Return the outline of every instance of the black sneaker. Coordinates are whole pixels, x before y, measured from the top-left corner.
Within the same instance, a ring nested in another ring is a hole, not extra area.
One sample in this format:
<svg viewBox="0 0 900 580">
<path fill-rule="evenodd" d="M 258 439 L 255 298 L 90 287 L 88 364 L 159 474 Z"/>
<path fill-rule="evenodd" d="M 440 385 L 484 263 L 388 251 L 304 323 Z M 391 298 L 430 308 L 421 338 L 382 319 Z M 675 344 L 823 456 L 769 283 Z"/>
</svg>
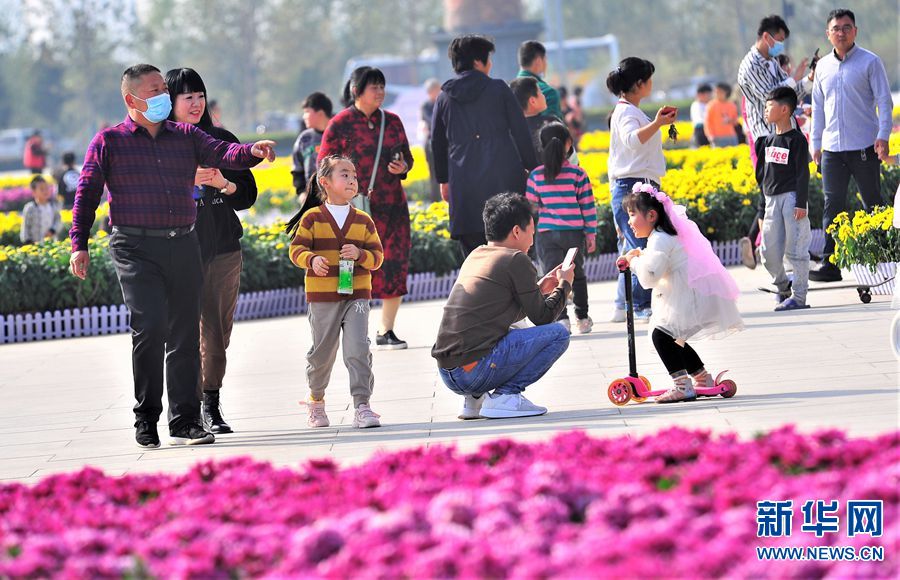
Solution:
<svg viewBox="0 0 900 580">
<path fill-rule="evenodd" d="M 389 330 L 383 334 L 377 333 L 376 336 L 376 346 L 381 350 L 400 350 L 408 348 L 408 344 L 397 337 L 393 330 Z"/>
<path fill-rule="evenodd" d="M 137 445 L 142 448 L 160 448 L 160 439 L 158 434 L 157 425 L 147 420 L 139 419 L 135 423 L 136 432 L 135 437 Z"/>
<path fill-rule="evenodd" d="M 170 445 L 196 445 L 213 443 L 215 439 L 214 435 L 206 430 L 198 424 L 188 424 L 170 431 Z"/>
<path fill-rule="evenodd" d="M 809 273 L 809 280 L 820 282 L 832 282 L 841 281 L 842 277 L 840 269 L 831 263 L 823 262 L 822 266 L 815 270 L 811 270 Z"/>
<path fill-rule="evenodd" d="M 205 427 L 211 432 L 215 434 L 229 433 L 233 432 L 232 428 L 227 424 L 222 415 L 222 409 L 219 395 L 219 391 L 204 391 L 203 394 L 201 416 Z"/>
</svg>

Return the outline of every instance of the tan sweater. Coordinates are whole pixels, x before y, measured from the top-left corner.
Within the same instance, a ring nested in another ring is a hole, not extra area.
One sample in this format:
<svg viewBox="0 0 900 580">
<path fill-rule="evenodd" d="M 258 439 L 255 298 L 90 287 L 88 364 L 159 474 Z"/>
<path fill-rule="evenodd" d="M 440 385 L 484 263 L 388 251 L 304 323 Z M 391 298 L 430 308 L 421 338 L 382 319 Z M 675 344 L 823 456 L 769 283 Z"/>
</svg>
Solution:
<svg viewBox="0 0 900 580">
<path fill-rule="evenodd" d="M 500 340 L 508 334 L 511 325 L 527 316 L 536 326 L 555 322 L 565 305 L 570 286 L 566 281 L 547 296 L 542 295 L 537 284 L 537 271 L 528 256 L 520 251 L 494 246 L 481 246 L 470 254 L 463 264 L 458 278 L 445 305 L 443 316 L 432 354 L 441 368 L 449 369 L 474 362 L 491 352 Z"/>
</svg>

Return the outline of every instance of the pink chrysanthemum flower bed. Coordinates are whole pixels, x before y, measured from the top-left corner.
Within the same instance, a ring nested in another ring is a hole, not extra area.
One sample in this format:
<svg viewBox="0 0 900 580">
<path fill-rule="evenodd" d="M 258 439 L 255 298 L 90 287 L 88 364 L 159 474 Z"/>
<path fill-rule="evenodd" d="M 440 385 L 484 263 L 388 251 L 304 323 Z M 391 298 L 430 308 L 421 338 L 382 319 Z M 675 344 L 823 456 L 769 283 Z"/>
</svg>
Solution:
<svg viewBox="0 0 900 580">
<path fill-rule="evenodd" d="M 0 211 L 16 211 L 21 210 L 27 202 L 31 200 L 33 196 L 30 187 L 17 187 L 9 189 L 0 189 Z"/>
<path fill-rule="evenodd" d="M 248 458 L 196 465 L 188 474 L 108 477 L 93 469 L 48 478 L 33 486 L 13 484 L 0 487 L 0 576 L 215 578 L 268 576 L 397 578 L 474 577 L 785 577 L 898 576 L 898 490 L 900 486 L 900 432 L 871 439 L 849 439 L 837 431 L 802 435 L 785 428 L 751 440 L 673 428 L 638 440 L 622 437 L 595 439 L 574 431 L 545 443 L 523 444 L 503 440 L 486 445 L 474 454 L 463 454 L 445 446 L 378 455 L 363 465 L 342 469 L 330 460 L 311 461 L 300 469 L 277 468 Z M 760 562 L 756 546 L 884 546 L 885 560 L 880 562 Z M 843 512 L 847 500 L 883 500 L 884 535 L 848 537 Z M 794 500 L 793 536 L 782 538 L 757 538 L 757 500 Z M 802 533 L 800 507 L 807 499 L 840 500 L 840 533 Z"/>
</svg>

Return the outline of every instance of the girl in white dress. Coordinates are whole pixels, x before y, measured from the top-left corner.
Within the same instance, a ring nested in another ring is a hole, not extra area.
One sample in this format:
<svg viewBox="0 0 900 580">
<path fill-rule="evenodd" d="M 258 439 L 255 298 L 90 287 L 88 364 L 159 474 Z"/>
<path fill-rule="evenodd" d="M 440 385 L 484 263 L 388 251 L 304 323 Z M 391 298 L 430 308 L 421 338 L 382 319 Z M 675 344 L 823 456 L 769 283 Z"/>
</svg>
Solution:
<svg viewBox="0 0 900 580">
<path fill-rule="evenodd" d="M 643 287 L 652 289 L 653 312 L 650 321 L 650 334 L 653 344 L 674 381 L 673 388 L 655 399 L 659 403 L 696 400 L 695 386 L 712 387 L 715 382 L 692 347 L 686 342 L 690 339 L 721 338 L 744 328 L 736 303 L 739 292 L 736 284 L 695 224 L 686 217 L 685 208 L 674 204 L 668 196 L 648 183 L 637 183 L 622 205 L 629 215 L 629 225 L 638 238 L 648 238 L 646 250 L 632 249 L 624 256 Z"/>
</svg>

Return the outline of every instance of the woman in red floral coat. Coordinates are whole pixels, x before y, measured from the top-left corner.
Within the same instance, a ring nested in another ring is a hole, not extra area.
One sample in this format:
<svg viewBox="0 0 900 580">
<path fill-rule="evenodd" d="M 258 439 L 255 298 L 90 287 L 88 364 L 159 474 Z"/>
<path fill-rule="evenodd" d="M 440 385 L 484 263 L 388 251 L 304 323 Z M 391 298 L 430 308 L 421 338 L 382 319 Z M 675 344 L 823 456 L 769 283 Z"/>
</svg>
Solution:
<svg viewBox="0 0 900 580">
<path fill-rule="evenodd" d="M 354 160 L 357 171 L 360 195 L 367 194 L 373 170 L 381 125 L 381 114 L 386 116 L 381 156 L 370 198 L 371 214 L 384 248 L 384 262 L 381 268 L 373 273 L 373 297 L 383 301 L 381 328 L 376 337 L 376 347 L 383 349 L 407 349 L 407 343 L 395 336 L 394 325 L 402 298 L 407 292 L 406 283 L 411 242 L 410 235 L 410 220 L 406 196 L 401 183 L 412 166 L 413 160 L 404 128 L 399 116 L 381 109 L 385 94 L 385 77 L 380 69 L 369 67 L 358 67 L 352 74 L 344 90 L 344 101 L 352 104 L 332 118 L 324 133 L 318 156 L 319 160 L 330 155 L 345 155 Z M 392 152 L 399 153 L 399 159 L 392 159 Z"/>
</svg>

